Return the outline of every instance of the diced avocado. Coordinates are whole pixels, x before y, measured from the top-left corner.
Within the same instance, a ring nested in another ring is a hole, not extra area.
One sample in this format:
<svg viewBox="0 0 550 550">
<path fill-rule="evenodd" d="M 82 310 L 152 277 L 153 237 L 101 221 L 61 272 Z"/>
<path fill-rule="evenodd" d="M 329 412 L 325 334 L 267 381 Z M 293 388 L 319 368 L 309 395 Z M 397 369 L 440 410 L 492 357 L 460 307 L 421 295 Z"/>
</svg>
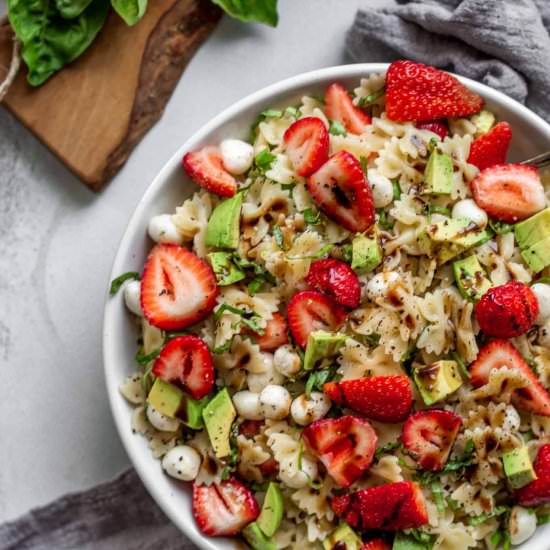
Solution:
<svg viewBox="0 0 550 550">
<path fill-rule="evenodd" d="M 202 429 L 204 427 L 204 423 L 202 414 L 204 409 L 210 400 L 210 396 L 205 396 L 200 400 L 196 400 L 186 396 L 185 405 L 182 410 L 178 413 L 178 417 L 183 420 L 184 424 L 191 429 L 196 430 Z"/>
<path fill-rule="evenodd" d="M 232 424 L 236 416 L 236 411 L 226 387 L 216 394 L 203 410 L 202 414 L 207 431 L 216 457 L 221 458 L 229 455 L 231 451 L 230 440 L 230 436 Z"/>
<path fill-rule="evenodd" d="M 328 538 L 323 541 L 324 550 L 330 550 L 344 548 L 347 550 L 360 550 L 363 544 L 361 539 L 348 524 L 342 523 L 330 534 Z"/>
<path fill-rule="evenodd" d="M 484 293 L 492 287 L 491 281 L 485 276 L 485 272 L 479 263 L 478 259 L 474 254 L 463 259 L 453 262 L 453 270 L 456 283 L 461 295 L 465 298 L 474 301 L 478 301 Z"/>
<path fill-rule="evenodd" d="M 549 207 L 525 220 L 514 225 L 514 229 L 515 237 L 519 247 L 523 250 L 527 249 L 550 236 L 550 207 Z"/>
<path fill-rule="evenodd" d="M 550 235 L 548 237 L 536 243 L 529 248 L 521 251 L 521 255 L 532 271 L 536 273 L 540 271 L 550 264 Z"/>
<path fill-rule="evenodd" d="M 383 254 L 379 241 L 376 229 L 370 237 L 364 234 L 357 234 L 352 241 L 352 259 L 351 268 L 360 273 L 366 273 L 373 270 L 382 262 Z"/>
<path fill-rule="evenodd" d="M 265 535 L 260 528 L 257 522 L 255 521 L 246 526 L 241 533 L 250 545 L 253 550 L 276 550 L 277 548 L 276 544 Z"/>
<path fill-rule="evenodd" d="M 256 521 L 263 533 L 268 537 L 272 537 L 279 528 L 283 514 L 283 508 L 284 508 L 282 495 L 278 484 L 270 481 L 260 514 Z"/>
<path fill-rule="evenodd" d="M 304 369 L 309 370 L 313 369 L 318 361 L 331 357 L 337 354 L 342 345 L 346 342 L 347 336 L 343 334 L 337 333 L 333 334 L 320 330 L 310 333 L 308 338 L 304 360 Z"/>
<path fill-rule="evenodd" d="M 502 456 L 504 471 L 509 482 L 513 489 L 518 489 L 537 479 L 537 477 L 532 465 L 529 455 L 528 450 L 526 446 L 522 446 L 504 454 Z"/>
<path fill-rule="evenodd" d="M 452 360 L 440 360 L 430 365 L 413 368 L 413 376 L 425 404 L 429 406 L 434 403 L 442 400 L 455 391 L 462 385 L 463 381 L 457 362 Z"/>
<path fill-rule="evenodd" d="M 156 378 L 147 398 L 148 403 L 163 415 L 171 418 L 175 418 L 180 410 L 185 399 L 185 395 L 181 389 L 174 385 L 164 381 L 160 378 Z"/>
<path fill-rule="evenodd" d="M 208 222 L 205 241 L 207 246 L 221 248 L 236 249 L 239 243 L 240 225 L 240 215 L 243 197 L 243 193 L 238 193 L 232 197 L 221 202 L 213 211 Z"/>
<path fill-rule="evenodd" d="M 423 194 L 450 194 L 453 189 L 453 164 L 452 160 L 448 155 L 440 153 L 437 148 L 432 151 L 427 164 L 424 175 L 424 183 Z"/>
<path fill-rule="evenodd" d="M 245 272 L 235 265 L 232 260 L 232 252 L 219 251 L 207 254 L 216 277 L 218 285 L 223 286 L 229 285 L 237 282 L 243 280 L 246 276 Z"/>
<path fill-rule="evenodd" d="M 496 121 L 495 115 L 491 112 L 486 110 L 482 110 L 481 112 L 473 116 L 471 120 L 477 128 L 479 133 L 483 134 L 489 132 L 494 125 Z"/>
<path fill-rule="evenodd" d="M 412 536 L 406 534 L 402 532 L 397 532 L 395 536 L 394 541 L 392 546 L 392 550 L 431 550 L 431 544 L 427 544 L 420 541 L 416 539 Z"/>
</svg>

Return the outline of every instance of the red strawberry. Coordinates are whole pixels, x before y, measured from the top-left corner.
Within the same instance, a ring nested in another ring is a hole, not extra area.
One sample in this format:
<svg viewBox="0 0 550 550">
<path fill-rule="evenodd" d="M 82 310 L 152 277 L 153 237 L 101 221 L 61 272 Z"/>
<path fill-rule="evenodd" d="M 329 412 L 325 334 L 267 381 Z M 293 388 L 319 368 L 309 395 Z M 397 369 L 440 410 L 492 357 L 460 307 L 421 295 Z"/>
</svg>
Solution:
<svg viewBox="0 0 550 550">
<path fill-rule="evenodd" d="M 267 322 L 263 335 L 254 335 L 256 342 L 262 351 L 273 352 L 279 347 L 288 343 L 288 336 L 287 332 L 288 330 L 287 323 L 283 315 L 277 312 L 273 314 L 272 319 Z"/>
<path fill-rule="evenodd" d="M 332 219 L 350 231 L 355 232 L 362 232 L 369 228 L 374 222 L 375 218 L 374 204 L 371 190 L 360 164 L 351 154 L 345 151 L 340 151 L 331 157 L 321 168 L 308 178 L 307 187 L 315 203 Z"/>
<path fill-rule="evenodd" d="M 145 264 L 141 285 L 141 305 L 146 319 L 153 325 L 164 330 L 177 330 L 182 329 L 206 317 L 215 306 L 218 289 L 215 276 L 211 268 L 207 263 L 185 248 L 172 244 L 158 244 L 151 250 Z"/>
<path fill-rule="evenodd" d="M 447 137 L 448 133 L 448 126 L 446 120 L 435 120 L 433 121 L 426 121 L 418 122 L 416 125 L 417 128 L 430 131 L 435 134 L 439 136 L 442 141 Z"/>
<path fill-rule="evenodd" d="M 162 349 L 154 364 L 152 371 L 154 375 L 185 390 L 195 399 L 200 399 L 210 393 L 214 384 L 214 369 L 210 352 L 204 341 L 194 335 L 185 335 L 171 339 Z"/>
<path fill-rule="evenodd" d="M 546 444 L 541 447 L 538 452 L 533 466 L 538 479 L 534 480 L 526 486 L 516 491 L 519 503 L 524 506 L 536 506 L 550 502 L 550 444 Z"/>
<path fill-rule="evenodd" d="M 354 105 L 352 100 L 346 89 L 340 83 L 333 83 L 327 89 L 325 95 L 325 113 L 328 118 L 341 123 L 349 133 L 356 134 L 361 134 L 365 131 L 365 127 L 371 123 L 370 117 L 363 111 Z"/>
<path fill-rule="evenodd" d="M 343 416 L 336 419 L 323 419 L 315 421 L 303 430 L 302 435 L 307 445 L 320 459 L 333 479 L 342 487 L 348 487 L 361 476 L 364 471 L 371 465 L 376 447 L 377 439 L 376 433 L 368 421 L 352 416 Z"/>
<path fill-rule="evenodd" d="M 309 285 L 331 297 L 338 304 L 351 308 L 358 308 L 360 301 L 360 295 L 361 291 L 358 277 L 348 264 L 342 261 L 334 259 L 323 259 L 312 262 L 306 280 Z"/>
<path fill-rule="evenodd" d="M 518 336 L 528 331 L 533 324 L 538 314 L 539 308 L 537 299 L 533 292 L 526 284 L 514 280 L 499 286 L 490 288 L 480 299 L 475 308 L 476 317 L 482 331 L 489 336 L 508 338 Z"/>
<path fill-rule="evenodd" d="M 358 527 L 362 530 L 373 529 L 392 531 L 419 527 L 427 523 L 428 518 L 424 496 L 419 486 L 413 482 L 404 481 L 386 484 L 358 491 L 349 495 L 333 497 L 332 504 L 333 511 L 352 527 Z"/>
<path fill-rule="evenodd" d="M 386 75 L 386 111 L 389 119 L 403 121 L 430 121 L 443 118 L 466 116 L 479 112 L 483 104 L 483 98 L 467 89 L 456 77 L 433 67 L 407 60 L 400 60 L 391 64 Z"/>
<path fill-rule="evenodd" d="M 251 438 L 259 434 L 264 424 L 264 422 L 260 420 L 244 420 L 239 426 L 239 434 L 243 435 L 248 438 Z"/>
<path fill-rule="evenodd" d="M 225 197 L 231 197 L 237 192 L 237 183 L 235 179 L 224 167 L 220 151 L 217 147 L 211 146 L 206 146 L 200 150 L 186 153 L 183 158 L 183 166 L 188 175 L 197 183 L 208 191 L 215 194 Z"/>
<path fill-rule="evenodd" d="M 391 546 L 386 542 L 381 539 L 378 538 L 370 541 L 362 545 L 360 550 L 391 550 Z"/>
<path fill-rule="evenodd" d="M 259 506 L 251 492 L 239 481 L 233 477 L 225 481 L 208 485 L 198 485 L 193 482 L 193 496 L 192 509 L 195 520 L 200 530 L 205 534 L 211 536 L 229 536 L 236 535 L 249 523 L 255 520 L 259 514 Z"/>
<path fill-rule="evenodd" d="M 277 474 L 279 470 L 279 463 L 273 458 L 269 458 L 258 466 L 261 472 L 264 477 L 269 477 L 273 476 Z"/>
<path fill-rule="evenodd" d="M 528 386 L 515 391 L 512 400 L 517 407 L 543 416 L 550 416 L 550 396 L 518 351 L 509 341 L 501 339 L 495 339 L 486 344 L 479 352 L 477 357 L 470 367 L 471 383 L 475 388 L 488 383 L 491 370 L 506 367 L 519 370 L 525 376 L 529 382 Z"/>
<path fill-rule="evenodd" d="M 329 137 L 328 132 L 323 122 L 318 117 L 305 117 L 293 123 L 285 132 L 283 138 L 286 147 L 286 151 L 296 173 L 300 176 L 308 176 L 313 173 L 328 159 L 329 147 Z"/>
<path fill-rule="evenodd" d="M 287 315 L 290 331 L 297 344 L 304 348 L 306 346 L 309 334 L 314 331 L 321 330 L 332 332 L 336 331 L 344 321 L 346 316 L 346 311 L 341 307 L 334 303 L 331 299 L 316 291 L 301 291 L 293 296 L 288 304 L 287 311 Z"/>
<path fill-rule="evenodd" d="M 404 423 L 401 438 L 404 446 L 424 470 L 438 471 L 442 469 L 447 460 L 457 434 L 462 422 L 461 417 L 452 412 L 438 409 L 429 409 L 414 413 Z"/>
<path fill-rule="evenodd" d="M 509 147 L 512 137 L 512 127 L 506 122 L 500 122 L 488 132 L 475 140 L 471 146 L 468 162 L 476 166 L 481 170 L 483 170 L 492 166 L 505 163 Z"/>
<path fill-rule="evenodd" d="M 406 375 L 390 375 L 388 376 L 374 376 L 328 383 L 324 384 L 323 391 L 333 401 L 339 405 L 348 407 L 370 418 L 381 422 L 394 423 L 403 421 L 409 415 L 413 402 L 413 398 L 410 381 Z"/>
<path fill-rule="evenodd" d="M 517 164 L 503 164 L 490 167 L 479 173 L 471 183 L 471 188 L 475 202 L 493 218 L 508 223 L 514 223 L 525 219 L 545 208 L 545 196 L 544 191 L 537 168 L 532 166 Z"/>
</svg>

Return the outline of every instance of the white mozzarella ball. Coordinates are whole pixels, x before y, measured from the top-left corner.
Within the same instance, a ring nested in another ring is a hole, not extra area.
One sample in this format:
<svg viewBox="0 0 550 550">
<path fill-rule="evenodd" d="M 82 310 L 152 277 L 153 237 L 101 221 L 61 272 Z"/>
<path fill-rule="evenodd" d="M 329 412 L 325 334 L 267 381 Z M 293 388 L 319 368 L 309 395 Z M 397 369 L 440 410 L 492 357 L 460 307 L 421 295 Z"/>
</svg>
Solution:
<svg viewBox="0 0 550 550">
<path fill-rule="evenodd" d="M 183 239 L 172 219 L 172 215 L 168 214 L 163 214 L 152 217 L 148 226 L 148 233 L 152 240 L 158 243 L 178 244 L 182 244 Z"/>
<path fill-rule="evenodd" d="M 252 165 L 254 158 L 254 149 L 252 145 L 241 140 L 235 139 L 227 139 L 221 142 L 220 147 L 223 164 L 227 171 L 234 175 L 239 175 L 245 173 Z"/>
<path fill-rule="evenodd" d="M 325 416 L 331 408 L 331 401 L 327 396 L 320 392 L 312 392 L 308 398 L 305 393 L 294 399 L 291 406 L 291 415 L 294 421 L 301 426 L 305 426 Z"/>
<path fill-rule="evenodd" d="M 284 345 L 277 349 L 274 354 L 274 366 L 277 371 L 286 377 L 291 377 L 296 374 L 301 370 L 301 361 L 299 355 L 294 351 L 290 345 Z"/>
<path fill-rule="evenodd" d="M 167 474 L 174 478 L 185 481 L 193 481 L 198 475 L 202 460 L 201 455 L 193 448 L 187 445 L 178 445 L 168 451 L 162 460 L 162 467 Z"/>
<path fill-rule="evenodd" d="M 124 289 L 124 300 L 127 308 L 133 313 L 138 316 L 142 317 L 143 313 L 140 302 L 141 286 L 140 281 L 132 280 L 125 284 Z"/>
<path fill-rule="evenodd" d="M 367 285 L 367 295 L 370 300 L 374 300 L 385 297 L 392 286 L 396 284 L 400 279 L 398 272 L 389 271 L 387 272 L 382 272 L 375 275 L 370 279 Z"/>
<path fill-rule="evenodd" d="M 537 515 L 526 509 L 520 506 L 514 506 L 511 511 L 509 521 L 510 540 L 513 545 L 518 545 L 524 542 L 528 539 L 535 533 L 537 526 Z"/>
<path fill-rule="evenodd" d="M 151 425 L 155 428 L 160 431 L 169 432 L 174 432 L 178 429 L 180 424 L 178 420 L 164 415 L 157 410 L 152 405 L 148 404 L 146 408 L 146 415 Z"/>
<path fill-rule="evenodd" d="M 268 353 L 262 353 L 262 357 L 264 365 L 263 372 L 257 373 L 249 372 L 247 376 L 247 384 L 249 390 L 256 393 L 260 393 L 267 385 L 272 384 L 278 385 L 283 383 L 285 379 L 283 375 L 275 369 L 274 364 L 273 355 Z"/>
<path fill-rule="evenodd" d="M 250 391 L 244 390 L 235 393 L 232 398 L 234 405 L 240 417 L 249 420 L 260 420 L 263 418 L 260 405 L 259 394 Z"/>
<path fill-rule="evenodd" d="M 486 212 L 478 206 L 473 199 L 464 199 L 455 203 L 452 209 L 452 218 L 465 218 L 470 220 L 478 226 L 482 228 L 486 226 L 488 222 L 488 217 Z"/>
<path fill-rule="evenodd" d="M 280 464 L 279 477 L 282 482 L 289 487 L 295 489 L 300 489 L 306 487 L 310 481 L 316 479 L 318 472 L 317 463 L 304 454 L 301 461 L 301 470 L 296 470 L 296 465 L 292 464 L 286 465 L 285 463 Z"/>
<path fill-rule="evenodd" d="M 282 385 L 268 384 L 261 392 L 259 397 L 261 410 L 264 417 L 269 419 L 278 420 L 282 419 L 288 416 L 291 404 L 291 397 L 289 392 Z"/>
<path fill-rule="evenodd" d="M 538 341 L 540 345 L 549 349 L 550 349 L 550 321 L 540 327 L 538 335 Z"/>
<path fill-rule="evenodd" d="M 389 205 L 393 200 L 393 186 L 391 180 L 375 171 L 376 170 L 368 170 L 368 181 L 371 187 L 375 208 L 382 208 Z"/>
<path fill-rule="evenodd" d="M 539 308 L 539 312 L 536 320 L 536 324 L 543 325 L 550 320 L 550 285 L 543 283 L 534 283 L 531 288 L 537 299 Z"/>
</svg>

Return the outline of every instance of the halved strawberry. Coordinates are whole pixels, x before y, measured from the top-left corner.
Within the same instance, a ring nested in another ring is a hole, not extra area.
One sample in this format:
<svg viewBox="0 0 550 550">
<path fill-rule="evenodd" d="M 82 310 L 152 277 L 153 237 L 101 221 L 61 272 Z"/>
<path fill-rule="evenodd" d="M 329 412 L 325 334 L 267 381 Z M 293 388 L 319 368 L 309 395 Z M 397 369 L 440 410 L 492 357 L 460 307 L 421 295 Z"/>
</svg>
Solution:
<svg viewBox="0 0 550 550">
<path fill-rule="evenodd" d="M 363 530 L 370 529 L 377 529 L 389 531 L 417 528 L 427 523 L 428 519 L 424 495 L 417 483 L 406 481 L 396 482 L 361 490 L 351 494 L 334 497 L 331 504 L 334 512 L 352 527 L 357 527 Z"/>
<path fill-rule="evenodd" d="M 387 376 L 374 376 L 328 383 L 324 384 L 323 391 L 331 400 L 339 405 L 348 407 L 370 418 L 381 422 L 394 423 L 403 421 L 409 415 L 413 401 L 413 396 L 410 381 L 406 375 L 389 375 Z"/>
<path fill-rule="evenodd" d="M 185 248 L 172 244 L 157 244 L 151 251 L 145 263 L 141 284 L 141 306 L 145 317 L 149 323 L 163 330 L 177 330 L 182 329 L 206 317 L 215 306 L 218 289 L 215 276 L 211 268 L 207 263 Z"/>
<path fill-rule="evenodd" d="M 391 550 L 391 546 L 386 542 L 383 540 L 379 538 L 370 541 L 362 545 L 360 550 Z"/>
<path fill-rule="evenodd" d="M 376 447 L 377 439 L 376 433 L 368 421 L 352 416 L 343 416 L 336 419 L 323 419 L 315 421 L 303 430 L 302 435 L 307 445 L 313 453 L 317 455 L 333 479 L 342 487 L 348 487 L 361 476 L 364 471 L 371 465 Z"/>
<path fill-rule="evenodd" d="M 235 179 L 224 167 L 221 154 L 217 146 L 206 146 L 199 150 L 186 153 L 183 158 L 183 165 L 185 170 L 192 179 L 202 187 L 212 193 L 225 197 L 231 197 L 237 192 L 237 183 Z"/>
<path fill-rule="evenodd" d="M 274 352 L 279 347 L 288 343 L 288 328 L 287 323 L 283 315 L 277 312 L 274 312 L 272 319 L 267 322 L 263 335 L 254 335 L 255 339 L 261 350 L 267 352 Z"/>
<path fill-rule="evenodd" d="M 332 219 L 350 231 L 355 232 L 363 232 L 373 224 L 375 219 L 375 212 L 372 192 L 359 162 L 349 152 L 341 151 L 334 155 L 318 170 L 307 179 L 307 188 L 316 204 Z"/>
<path fill-rule="evenodd" d="M 313 262 L 310 267 L 306 280 L 309 285 L 333 298 L 336 303 L 351 308 L 355 308 L 359 307 L 361 290 L 358 277 L 348 264 L 342 261 L 334 259 L 321 259 Z"/>
<path fill-rule="evenodd" d="M 508 340 L 496 339 L 491 341 L 481 348 L 476 359 L 470 367 L 471 384 L 476 388 L 488 383 L 491 370 L 506 367 L 519 370 L 525 376 L 530 383 L 527 387 L 516 390 L 512 397 L 513 403 L 519 408 L 543 416 L 550 416 L 550 396 L 518 351 Z"/>
<path fill-rule="evenodd" d="M 141 286 L 141 306 L 145 317 L 149 323 L 164 330 L 175 330 L 182 329 L 206 317 L 215 306 L 218 289 L 215 276 L 211 268 L 207 263 L 185 248 L 172 244 L 158 244 L 151 251 L 145 263 Z"/>
<path fill-rule="evenodd" d="M 162 349 L 154 364 L 152 371 L 154 375 L 185 390 L 195 399 L 200 399 L 210 393 L 214 384 L 214 368 L 210 352 L 205 342 L 196 336 L 190 335 L 185 335 L 171 339 Z"/>
<path fill-rule="evenodd" d="M 248 438 L 251 438 L 259 434 L 265 422 L 261 420 L 244 420 L 239 426 L 239 434 L 243 435 Z"/>
<path fill-rule="evenodd" d="M 336 331 L 344 321 L 346 317 L 346 311 L 340 306 L 334 303 L 331 299 L 316 291 L 301 291 L 293 296 L 289 302 L 287 308 L 287 315 L 289 327 L 292 336 L 298 345 L 305 348 L 310 333 L 317 330 L 325 330 L 331 332 Z"/>
<path fill-rule="evenodd" d="M 258 504 L 253 495 L 241 482 L 234 478 L 208 485 L 199 485 L 193 482 L 193 494 L 192 509 L 195 520 L 200 530 L 205 534 L 211 536 L 229 536 L 236 535 L 249 523 L 255 520 L 260 512 Z"/>
<path fill-rule="evenodd" d="M 269 458 L 262 463 L 258 465 L 258 467 L 264 477 L 271 477 L 277 474 L 279 470 L 279 463 L 273 458 Z"/>
<path fill-rule="evenodd" d="M 541 447 L 538 452 L 533 467 L 538 478 L 515 492 L 520 504 L 524 506 L 536 506 L 550 502 L 550 444 L 546 444 Z"/>
<path fill-rule="evenodd" d="M 483 170 L 492 166 L 505 163 L 512 136 L 512 127 L 506 122 L 500 122 L 491 129 L 490 131 L 476 139 L 471 146 L 468 162 L 476 166 L 481 170 Z"/>
<path fill-rule="evenodd" d="M 438 471 L 442 469 L 447 460 L 462 422 L 461 417 L 450 411 L 438 409 L 429 409 L 414 413 L 406 420 L 403 426 L 401 439 L 404 446 L 423 469 L 433 471 Z"/>
<path fill-rule="evenodd" d="M 325 113 L 328 118 L 341 123 L 349 133 L 360 135 L 365 131 L 365 129 L 371 122 L 371 118 L 363 111 L 358 107 L 354 105 L 352 100 L 346 89 L 339 83 L 332 83 L 327 89 L 325 95 Z"/>
<path fill-rule="evenodd" d="M 443 118 L 466 116 L 479 112 L 483 104 L 483 100 L 480 96 L 469 90 L 454 76 L 430 66 L 408 60 L 400 60 L 391 64 L 386 75 L 386 112 L 389 119 L 403 121 L 430 121 Z"/>
<path fill-rule="evenodd" d="M 447 137 L 448 133 L 448 126 L 446 120 L 435 120 L 433 121 L 423 121 L 416 123 L 416 127 L 419 129 L 427 130 L 439 136 L 442 141 Z"/>
<path fill-rule="evenodd" d="M 545 198 L 544 189 L 537 168 L 532 166 L 517 164 L 502 164 L 487 168 L 479 173 L 471 183 L 471 187 L 475 202 L 493 218 L 508 223 L 515 223 L 525 219 L 545 208 Z"/>
<path fill-rule="evenodd" d="M 300 176 L 308 176 L 315 172 L 328 158 L 329 148 L 329 137 L 328 132 L 323 122 L 318 117 L 305 117 L 293 123 L 284 133 L 283 140 L 286 146 L 286 152 L 293 166 L 296 173 Z"/>
</svg>

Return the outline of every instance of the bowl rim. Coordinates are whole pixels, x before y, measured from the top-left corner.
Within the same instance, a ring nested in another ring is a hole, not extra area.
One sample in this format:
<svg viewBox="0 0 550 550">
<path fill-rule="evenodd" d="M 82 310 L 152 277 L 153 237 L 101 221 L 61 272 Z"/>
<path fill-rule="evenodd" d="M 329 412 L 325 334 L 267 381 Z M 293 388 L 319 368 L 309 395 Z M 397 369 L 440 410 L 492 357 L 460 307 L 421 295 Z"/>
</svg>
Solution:
<svg viewBox="0 0 550 550">
<path fill-rule="evenodd" d="M 170 157 L 153 180 L 144 193 L 130 216 L 117 248 L 110 275 L 110 281 L 119 274 L 124 267 L 123 262 L 128 256 L 128 247 L 136 231 L 144 229 L 138 225 L 143 212 L 180 162 L 184 152 L 190 150 L 206 136 L 239 115 L 243 111 L 255 104 L 269 100 L 276 101 L 278 96 L 307 85 L 314 85 L 321 80 L 359 78 L 378 73 L 385 73 L 391 63 L 358 63 L 333 66 L 297 74 L 266 86 L 248 95 L 227 107 L 194 132 Z M 163 492 L 155 484 L 149 474 L 151 453 L 145 457 L 132 445 L 134 436 L 127 415 L 120 414 L 115 403 L 123 398 L 118 389 L 121 382 L 118 372 L 112 366 L 115 361 L 108 344 L 111 330 L 113 302 L 107 290 L 104 308 L 102 340 L 103 369 L 111 413 L 120 439 L 132 465 L 149 493 L 160 508 L 175 525 L 181 531 L 197 546 L 206 550 L 220 550 L 215 540 L 191 529 L 187 529 L 185 523 L 168 502 Z M 550 125 L 538 115 L 522 104 L 501 92 L 482 83 L 450 72 L 461 82 L 484 97 L 514 112 L 530 126 L 547 135 L 550 141 Z"/>
</svg>

